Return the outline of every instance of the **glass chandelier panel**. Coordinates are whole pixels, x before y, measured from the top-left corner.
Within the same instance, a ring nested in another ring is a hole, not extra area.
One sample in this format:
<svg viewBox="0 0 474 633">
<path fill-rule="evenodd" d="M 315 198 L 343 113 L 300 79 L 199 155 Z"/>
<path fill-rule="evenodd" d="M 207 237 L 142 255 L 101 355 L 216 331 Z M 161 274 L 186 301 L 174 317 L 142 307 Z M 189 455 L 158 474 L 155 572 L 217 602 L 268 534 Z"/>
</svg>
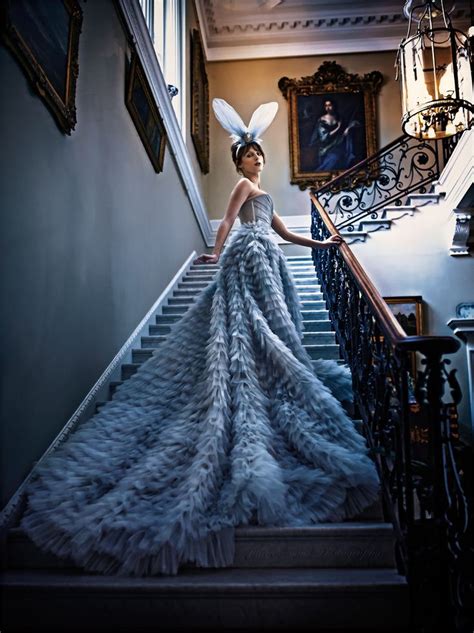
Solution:
<svg viewBox="0 0 474 633">
<path fill-rule="evenodd" d="M 410 1 L 405 6 L 405 14 L 409 14 L 409 24 L 407 37 L 400 44 L 397 61 L 402 93 L 402 126 L 405 133 L 413 137 L 432 139 L 447 137 L 469 128 L 474 122 L 474 109 L 469 38 L 462 32 L 453 28 L 442 3 L 430 0 L 413 7 Z M 410 32 L 413 21 L 419 22 L 415 35 Z"/>
</svg>

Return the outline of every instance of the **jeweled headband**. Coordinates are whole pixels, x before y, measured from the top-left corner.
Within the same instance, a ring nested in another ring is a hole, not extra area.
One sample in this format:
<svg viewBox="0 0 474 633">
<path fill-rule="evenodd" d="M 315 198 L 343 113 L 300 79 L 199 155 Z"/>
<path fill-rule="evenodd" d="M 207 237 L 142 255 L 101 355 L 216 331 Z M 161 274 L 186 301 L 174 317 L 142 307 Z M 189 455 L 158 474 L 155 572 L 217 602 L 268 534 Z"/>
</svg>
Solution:
<svg viewBox="0 0 474 633">
<path fill-rule="evenodd" d="M 231 133 L 231 137 L 234 142 L 238 142 L 238 147 L 254 142 L 258 143 L 262 142 L 261 136 L 272 122 L 278 109 L 278 103 L 274 102 L 265 103 L 259 106 L 253 113 L 248 126 L 245 126 L 241 118 L 232 106 L 230 106 L 224 99 L 214 98 L 212 104 L 215 115 L 217 119 L 224 129 Z"/>
</svg>

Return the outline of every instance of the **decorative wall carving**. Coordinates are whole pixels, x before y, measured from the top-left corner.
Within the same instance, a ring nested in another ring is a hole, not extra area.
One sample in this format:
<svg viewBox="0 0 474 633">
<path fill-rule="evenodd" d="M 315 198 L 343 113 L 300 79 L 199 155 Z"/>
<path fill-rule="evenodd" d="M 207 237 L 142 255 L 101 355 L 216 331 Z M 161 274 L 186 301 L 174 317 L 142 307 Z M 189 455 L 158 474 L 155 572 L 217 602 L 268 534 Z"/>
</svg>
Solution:
<svg viewBox="0 0 474 633">
<path fill-rule="evenodd" d="M 257 0 L 195 0 L 208 61 L 322 54 L 327 55 L 334 53 L 395 50 L 402 38 L 406 35 L 407 21 L 402 12 L 403 2 L 392 0 L 381 3 L 368 3 L 362 0 L 324 2 L 320 0 L 286 0 L 275 5 Z M 470 10 L 468 0 L 458 0 L 450 16 L 458 27 L 468 29 L 470 22 Z"/>
<path fill-rule="evenodd" d="M 474 208 L 470 209 L 466 208 L 457 208 L 452 211 L 455 213 L 456 221 L 455 229 L 452 242 L 450 249 L 450 255 L 455 256 L 463 256 L 470 255 L 470 249 L 473 244 L 474 246 Z"/>
</svg>

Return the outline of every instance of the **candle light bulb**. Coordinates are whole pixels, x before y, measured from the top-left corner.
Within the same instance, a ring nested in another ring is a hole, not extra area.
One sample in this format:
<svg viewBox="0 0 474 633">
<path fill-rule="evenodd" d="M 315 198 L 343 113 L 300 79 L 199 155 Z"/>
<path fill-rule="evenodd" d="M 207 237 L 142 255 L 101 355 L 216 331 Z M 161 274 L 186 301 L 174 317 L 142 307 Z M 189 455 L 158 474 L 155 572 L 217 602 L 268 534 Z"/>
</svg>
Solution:
<svg viewBox="0 0 474 633">
<path fill-rule="evenodd" d="M 456 128 L 453 122 L 451 121 L 447 124 L 446 129 L 446 135 L 454 135 L 456 132 Z"/>
</svg>

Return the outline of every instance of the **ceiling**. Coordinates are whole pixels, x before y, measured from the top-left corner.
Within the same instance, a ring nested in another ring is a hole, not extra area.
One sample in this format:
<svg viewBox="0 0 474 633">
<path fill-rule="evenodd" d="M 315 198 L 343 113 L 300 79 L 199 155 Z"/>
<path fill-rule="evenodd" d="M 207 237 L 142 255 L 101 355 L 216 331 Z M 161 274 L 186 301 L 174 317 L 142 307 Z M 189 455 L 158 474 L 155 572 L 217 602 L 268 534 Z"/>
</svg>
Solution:
<svg viewBox="0 0 474 633">
<path fill-rule="evenodd" d="M 250 0 L 195 0 L 204 45 L 208 61 L 264 58 L 395 50 L 407 31 L 408 22 L 403 13 L 403 0 Z M 457 0 L 451 14 L 454 25 L 466 31 L 470 23 L 470 0 Z M 451 9 L 455 2 L 444 2 Z"/>
</svg>

